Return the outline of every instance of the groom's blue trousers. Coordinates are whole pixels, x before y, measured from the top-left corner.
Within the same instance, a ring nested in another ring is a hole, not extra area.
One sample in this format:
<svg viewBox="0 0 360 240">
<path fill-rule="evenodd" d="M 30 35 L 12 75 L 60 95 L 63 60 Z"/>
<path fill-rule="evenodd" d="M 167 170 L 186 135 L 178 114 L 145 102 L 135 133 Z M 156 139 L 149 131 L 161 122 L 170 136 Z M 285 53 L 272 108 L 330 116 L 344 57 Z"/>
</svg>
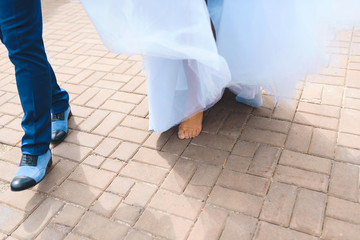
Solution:
<svg viewBox="0 0 360 240">
<path fill-rule="evenodd" d="M 55 114 L 65 111 L 68 107 L 69 96 L 67 92 L 59 87 L 53 70 L 47 59 L 44 47 L 42 35 L 42 21 L 41 4 L 40 0 L 0 0 L 0 40 L 8 49 L 10 61 L 14 64 L 16 81 L 21 103 L 24 113 L 22 124 L 25 133 L 22 139 L 22 150 L 23 154 L 38 155 L 45 153 L 49 148 L 51 136 L 51 112 Z"/>
</svg>

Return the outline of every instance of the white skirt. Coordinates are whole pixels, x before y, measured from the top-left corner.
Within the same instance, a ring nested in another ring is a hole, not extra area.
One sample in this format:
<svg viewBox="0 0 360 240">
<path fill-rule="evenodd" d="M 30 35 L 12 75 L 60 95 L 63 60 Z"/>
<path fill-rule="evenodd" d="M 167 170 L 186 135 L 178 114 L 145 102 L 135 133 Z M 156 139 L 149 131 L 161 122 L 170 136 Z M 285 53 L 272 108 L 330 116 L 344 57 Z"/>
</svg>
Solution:
<svg viewBox="0 0 360 240">
<path fill-rule="evenodd" d="M 251 99 L 258 95 L 260 87 L 269 93 L 281 99 L 294 96 L 295 86 L 307 73 L 316 71 L 327 63 L 324 49 L 330 26 L 347 24 L 351 25 L 359 23 L 360 1 L 352 0 L 208 0 L 209 9 L 204 0 L 81 0 L 85 9 L 93 22 L 101 38 L 111 52 L 133 55 L 142 54 L 145 60 L 144 68 L 147 75 L 147 82 L 149 101 L 149 129 L 158 132 L 163 132 L 197 112 L 205 110 L 215 104 L 221 97 L 225 88 L 229 86 L 240 98 Z M 215 43 L 209 19 L 211 15 L 218 35 Z"/>
</svg>

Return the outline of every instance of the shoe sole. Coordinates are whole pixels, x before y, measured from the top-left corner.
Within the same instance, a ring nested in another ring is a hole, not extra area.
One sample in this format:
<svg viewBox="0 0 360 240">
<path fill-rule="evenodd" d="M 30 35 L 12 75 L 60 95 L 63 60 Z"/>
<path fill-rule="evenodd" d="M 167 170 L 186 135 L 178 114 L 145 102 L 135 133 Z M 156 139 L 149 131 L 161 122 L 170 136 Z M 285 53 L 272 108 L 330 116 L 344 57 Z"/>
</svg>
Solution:
<svg viewBox="0 0 360 240">
<path fill-rule="evenodd" d="M 55 145 L 60 143 L 66 138 L 68 133 L 66 133 L 63 137 L 55 141 L 51 140 L 51 143 Z M 69 120 L 72 115 L 72 114 L 71 110 L 69 113 L 68 120 Z"/>
</svg>

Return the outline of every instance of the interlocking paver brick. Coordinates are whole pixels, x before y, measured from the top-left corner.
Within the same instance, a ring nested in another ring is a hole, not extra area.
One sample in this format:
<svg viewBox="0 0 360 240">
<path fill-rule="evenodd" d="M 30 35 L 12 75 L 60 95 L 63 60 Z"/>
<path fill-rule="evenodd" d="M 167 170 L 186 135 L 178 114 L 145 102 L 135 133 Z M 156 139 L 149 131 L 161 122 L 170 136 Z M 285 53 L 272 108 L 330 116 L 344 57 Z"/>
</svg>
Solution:
<svg viewBox="0 0 360 240">
<path fill-rule="evenodd" d="M 253 157 L 259 145 L 258 143 L 247 142 L 243 141 L 238 141 L 235 145 L 232 151 L 232 155 L 233 154 L 245 157 Z"/>
<path fill-rule="evenodd" d="M 287 149 L 289 149 L 297 151 L 306 153 L 308 150 L 310 145 L 313 129 L 312 127 L 304 125 L 302 125 L 294 123 L 292 125 L 287 138 L 285 145 Z"/>
<path fill-rule="evenodd" d="M 22 222 L 25 217 L 25 213 L 7 206 L 2 204 L 0 204 L 0 231 L 5 232 L 3 233 L 9 234 Z"/>
<path fill-rule="evenodd" d="M 133 78 L 122 87 L 121 90 L 127 92 L 132 92 L 142 84 L 145 80 L 145 78 L 143 77 L 138 77 L 138 76 Z"/>
<path fill-rule="evenodd" d="M 297 112 L 295 115 L 294 122 L 301 124 L 310 125 L 321 128 L 332 130 L 337 130 L 337 128 L 339 120 L 336 118 L 332 118 L 318 115 L 307 113 L 301 112 Z"/>
<path fill-rule="evenodd" d="M 95 128 L 106 118 L 109 113 L 109 111 L 97 110 L 95 110 L 91 115 L 84 120 L 81 124 L 77 126 L 77 129 L 83 131 L 90 132 Z"/>
<path fill-rule="evenodd" d="M 66 159 L 72 160 L 78 162 L 84 161 L 85 156 L 86 158 L 91 151 L 91 148 L 80 146 L 74 144 L 68 143 L 67 144 L 66 142 L 56 146 L 52 151 L 52 154 L 55 155 L 62 157 Z"/>
<path fill-rule="evenodd" d="M 211 148 L 214 148 L 226 151 L 231 151 L 235 143 L 236 139 L 227 136 L 221 135 L 216 135 L 212 134 L 202 133 L 197 137 L 192 140 L 192 144 L 199 145 Z"/>
<path fill-rule="evenodd" d="M 286 239 L 297 240 L 319 240 L 316 237 L 303 233 L 292 230 L 291 229 L 282 227 L 268 223 L 264 222 L 260 222 L 257 229 L 253 239 L 256 240 L 264 240 L 281 239 L 288 240 Z"/>
<path fill-rule="evenodd" d="M 326 202 L 326 196 L 325 194 L 305 189 L 301 189 L 298 193 L 290 225 L 291 228 L 316 236 L 320 236 L 322 228 Z"/>
<path fill-rule="evenodd" d="M 331 160 L 324 158 L 296 152 L 291 151 L 287 150 L 284 150 L 279 161 L 279 164 L 290 166 L 302 169 L 321 173 L 329 175 L 331 170 L 332 165 Z"/>
<path fill-rule="evenodd" d="M 0 161 L 0 168 L 1 170 L 0 179 L 7 182 L 11 182 L 13 177 L 14 177 L 16 172 L 18 168 L 18 166 L 12 163 L 7 162 L 3 161 Z"/>
<path fill-rule="evenodd" d="M 68 180 L 65 181 L 65 182 L 60 185 L 58 189 L 55 190 L 52 194 L 54 197 L 66 200 L 67 201 L 73 203 L 78 204 L 85 207 L 89 207 L 98 197 L 101 193 L 99 189 L 86 185 L 72 181 Z"/>
<path fill-rule="evenodd" d="M 119 207 L 114 214 L 114 218 L 117 220 L 119 220 L 127 223 L 131 225 L 134 225 L 143 211 L 143 209 L 142 207 L 134 206 L 123 203 L 121 203 Z"/>
<path fill-rule="evenodd" d="M 86 107 L 73 104 L 71 106 L 71 110 L 73 115 L 76 116 L 80 117 L 85 118 L 89 117 L 94 111 L 95 110 L 87 107 Z"/>
<path fill-rule="evenodd" d="M 13 146 L 20 142 L 21 138 L 23 135 L 23 133 L 18 131 L 7 128 L 0 128 L 0 142 L 6 144 Z"/>
<path fill-rule="evenodd" d="M 60 225 L 52 223 L 49 223 L 35 239 L 36 240 L 43 240 L 48 239 L 57 240 L 61 240 L 65 238 L 67 234 L 71 232 L 71 228 L 67 226 Z"/>
<path fill-rule="evenodd" d="M 146 117 L 149 113 L 148 101 L 147 97 L 145 98 L 144 98 L 142 102 L 136 106 L 132 112 L 131 111 L 131 115 L 134 115 L 140 117 Z"/>
<path fill-rule="evenodd" d="M 226 136 L 230 136 L 236 138 L 241 134 L 242 130 L 246 120 L 248 117 L 248 113 L 231 113 L 226 119 L 223 124 L 219 131 L 219 133 L 220 133 Z"/>
<path fill-rule="evenodd" d="M 135 182 L 133 180 L 126 178 L 120 177 L 116 177 L 107 189 L 107 191 L 114 193 L 115 193 L 121 196 L 125 196 L 129 191 L 132 186 L 133 186 Z"/>
<path fill-rule="evenodd" d="M 219 130 L 222 125 L 229 114 L 229 112 L 223 109 L 215 108 L 219 105 L 215 105 L 214 107 L 207 112 L 206 113 L 204 116 L 203 125 L 202 131 L 207 133 L 216 134 Z"/>
<path fill-rule="evenodd" d="M 120 91 L 116 93 L 112 96 L 112 99 L 120 101 L 127 102 L 135 104 L 139 104 L 142 100 L 144 97 L 143 95 L 131 93 L 123 92 Z"/>
<path fill-rule="evenodd" d="M 280 102 L 275 108 L 272 115 L 273 118 L 288 121 L 292 121 L 296 111 L 296 101 L 292 99 L 291 101 L 290 99 L 285 103 Z"/>
<path fill-rule="evenodd" d="M 245 157 L 234 155 L 230 155 L 226 162 L 225 166 L 223 167 L 226 169 L 235 171 L 240 172 L 246 173 L 250 165 L 250 163 L 252 159 L 249 157 Z"/>
<path fill-rule="evenodd" d="M 355 164 L 360 165 L 360 150 L 353 149 L 344 147 L 338 146 L 335 151 L 335 160 L 340 161 L 351 163 Z"/>
<path fill-rule="evenodd" d="M 336 142 L 337 134 L 335 131 L 331 131 L 323 129 L 316 128 L 313 130 L 313 134 L 312 139 L 310 144 L 309 153 L 317 155 L 324 157 L 333 158 L 334 156 Z"/>
<path fill-rule="evenodd" d="M 256 229 L 257 219 L 242 214 L 238 214 L 230 213 L 230 215 L 227 220 L 226 223 L 225 227 L 222 233 L 220 240 L 229 240 L 238 239 L 247 240 L 251 240 L 254 233 Z"/>
<path fill-rule="evenodd" d="M 285 226 L 289 226 L 291 216 L 296 196 L 296 188 L 297 187 L 277 182 L 273 182 L 270 188 L 266 198 L 261 212 L 260 219 L 279 225 Z"/>
<path fill-rule="evenodd" d="M 134 156 L 134 154 L 138 151 L 139 145 L 134 143 L 124 142 L 123 142 L 116 148 L 115 152 L 110 156 L 113 158 L 118 159 L 123 161 L 127 161 Z"/>
<path fill-rule="evenodd" d="M 169 169 L 174 165 L 178 158 L 178 156 L 167 153 L 154 150 L 146 148 L 140 148 L 137 152 L 133 158 L 133 160 L 161 167 Z"/>
<path fill-rule="evenodd" d="M 211 164 L 220 165 L 224 164 L 226 159 L 229 153 L 221 150 L 204 147 L 190 144 L 185 150 L 182 156 L 185 157 L 189 158 L 194 160 L 201 161 Z"/>
<path fill-rule="evenodd" d="M 357 119 L 359 119 L 360 117 L 360 111 L 349 109 L 342 109 L 341 112 L 341 116 L 340 120 L 339 129 L 341 132 L 357 134 L 359 135 L 360 133 L 360 129 Z"/>
<path fill-rule="evenodd" d="M 135 105 L 134 104 L 126 103 L 109 99 L 103 105 L 102 104 L 100 108 L 105 110 L 109 110 L 109 111 L 122 113 L 129 114 L 135 107 Z"/>
<path fill-rule="evenodd" d="M 326 215 L 333 218 L 338 219 L 356 224 L 360 224 L 360 205 L 357 201 L 356 203 L 348 201 L 333 197 L 329 196 L 328 201 Z"/>
<path fill-rule="evenodd" d="M 165 214 L 154 210 L 147 209 L 136 223 L 135 227 L 152 233 L 169 239 L 175 239 L 184 240 L 189 231 L 192 225 L 192 221 L 172 215 Z"/>
<path fill-rule="evenodd" d="M 204 186 L 194 185 L 190 183 L 191 184 L 188 184 L 184 192 L 184 195 L 187 196 L 191 197 L 205 201 L 207 198 L 212 188 L 207 186 Z"/>
<path fill-rule="evenodd" d="M 153 237 L 148 234 L 145 233 L 137 230 L 131 230 L 126 237 L 125 240 L 153 240 Z"/>
<path fill-rule="evenodd" d="M 140 144 L 144 142 L 148 136 L 149 134 L 149 132 L 141 130 L 131 128 L 120 126 L 118 127 L 112 131 L 109 136 L 127 141 L 138 143 Z"/>
<path fill-rule="evenodd" d="M 343 163 L 339 163 L 335 162 L 333 167 L 331 176 L 330 180 L 329 193 L 335 196 L 349 200 L 358 202 L 360 194 L 359 185 L 359 177 L 360 169 L 359 167 Z"/>
<path fill-rule="evenodd" d="M 60 212 L 61 213 L 58 213 L 52 221 L 53 223 L 71 227 L 77 226 L 76 225 L 82 216 L 85 212 L 85 210 L 81 208 L 74 206 L 70 204 L 66 204 Z"/>
<path fill-rule="evenodd" d="M 177 133 L 174 133 L 169 139 L 165 145 L 163 146 L 162 151 L 163 151 L 179 155 L 181 155 L 187 147 L 189 145 L 190 139 L 180 140 L 179 139 L 177 135 Z"/>
<path fill-rule="evenodd" d="M 115 127 L 119 125 L 122 120 L 124 119 L 125 115 L 120 113 L 112 112 L 111 112 L 93 131 L 93 133 L 98 134 L 103 136 L 107 136 Z"/>
<path fill-rule="evenodd" d="M 345 98 L 344 101 L 344 107 L 350 109 L 360 110 L 360 101 L 359 99 L 349 98 Z"/>
<path fill-rule="evenodd" d="M 260 197 L 232 190 L 217 186 L 216 185 L 213 189 L 207 202 L 212 204 L 223 207 L 227 209 L 237 211 L 251 216 L 258 217 L 260 212 L 263 199 Z"/>
<path fill-rule="evenodd" d="M 307 77 L 307 81 L 309 81 L 313 83 L 315 83 L 327 85 L 332 85 L 343 86 L 345 81 L 344 75 L 343 77 L 326 76 L 322 75 L 310 75 L 308 76 Z"/>
<path fill-rule="evenodd" d="M 360 84 L 358 80 L 360 76 L 360 71 L 348 70 L 347 73 L 346 81 L 346 85 L 347 87 L 360 88 Z"/>
<path fill-rule="evenodd" d="M 249 167 L 248 172 L 252 174 L 261 176 L 266 177 L 270 177 L 272 176 L 274 171 L 280 154 L 280 150 L 279 148 L 263 145 L 258 148 L 252 161 Z"/>
<path fill-rule="evenodd" d="M 82 146 L 88 147 L 93 149 L 94 148 L 102 141 L 103 137 L 93 134 L 77 131 L 73 131 L 66 137 L 65 141 L 71 143 Z"/>
<path fill-rule="evenodd" d="M 266 130 L 283 133 L 286 134 L 289 130 L 290 126 L 290 122 L 279 120 L 261 117 L 250 117 L 246 124 L 249 127 L 253 128 Z"/>
<path fill-rule="evenodd" d="M 144 142 L 143 146 L 154 149 L 159 150 L 165 145 L 173 133 L 172 129 L 160 134 L 153 132 L 151 134 L 148 139 Z"/>
<path fill-rule="evenodd" d="M 119 173 L 122 168 L 124 167 L 125 163 L 125 162 L 120 161 L 117 159 L 113 159 L 109 158 L 105 160 L 101 166 L 101 170 L 102 169 L 113 172 L 118 173 Z"/>
<path fill-rule="evenodd" d="M 218 239 L 221 234 L 225 224 L 228 214 L 225 210 L 208 205 L 207 205 L 202 212 L 193 228 L 191 233 L 188 239 L 191 240 L 213 240 Z"/>
<path fill-rule="evenodd" d="M 169 190 L 174 192 L 179 193 L 183 192 L 186 186 L 190 180 L 194 173 L 196 169 L 196 163 L 193 161 L 181 158 L 176 162 L 176 164 L 175 165 L 166 178 L 161 186 L 161 188 Z"/>
<path fill-rule="evenodd" d="M 87 88 L 85 91 L 72 101 L 73 104 L 82 105 L 84 105 L 96 95 L 100 90 L 96 88 Z"/>
<path fill-rule="evenodd" d="M 201 164 L 198 164 L 197 168 L 190 182 L 190 184 L 198 186 L 207 186 L 212 187 L 215 183 L 219 175 L 221 170 L 221 166 L 215 166 L 207 164 L 199 163 Z"/>
<path fill-rule="evenodd" d="M 281 133 L 274 132 L 266 130 L 262 130 L 253 128 L 245 128 L 242 133 L 240 137 L 241 140 L 245 140 L 246 141 L 262 143 L 281 147 L 284 143 L 286 138 L 286 135 Z"/>
<path fill-rule="evenodd" d="M 127 233 L 129 227 L 125 225 L 117 223 L 106 218 L 95 214 L 90 212 L 87 212 L 80 221 L 79 224 L 75 227 L 74 232 L 98 240 L 115 240 L 119 239 L 124 238 Z"/>
<path fill-rule="evenodd" d="M 82 164 L 80 164 L 75 170 L 68 178 L 70 180 L 76 181 L 92 186 L 102 189 L 106 188 L 114 177 L 116 177 L 114 173 L 95 168 Z"/>
<path fill-rule="evenodd" d="M 36 236 L 54 215 L 61 209 L 64 204 L 60 201 L 56 200 L 52 198 L 47 198 L 16 230 L 12 235 L 21 239 L 30 239 Z"/>
<path fill-rule="evenodd" d="M 331 218 L 326 218 L 324 226 L 324 231 L 323 235 L 325 240 L 352 240 L 357 238 L 360 234 L 360 229 L 358 224 L 354 224 L 346 222 Z"/>
<path fill-rule="evenodd" d="M 120 196 L 108 192 L 104 192 L 100 197 L 94 204 L 90 209 L 92 211 L 100 215 L 103 215 L 109 218 L 112 215 L 116 208 L 119 204 L 122 199 Z"/>
<path fill-rule="evenodd" d="M 157 189 L 155 186 L 147 184 L 141 183 L 136 183 L 132 188 L 129 193 L 126 197 L 123 202 L 128 204 L 137 206 L 144 207 L 151 198 L 156 191 Z"/>
<path fill-rule="evenodd" d="M 172 193 L 165 190 L 159 190 L 155 195 L 151 201 L 149 205 L 151 207 L 172 214 L 189 219 L 194 221 L 196 218 L 203 204 L 201 201 L 190 198 L 185 196 Z"/>
<path fill-rule="evenodd" d="M 141 181 L 150 182 L 148 183 L 158 184 L 164 179 L 168 172 L 168 170 L 163 168 L 158 167 L 146 164 L 131 161 L 121 170 L 120 175 L 127 177 L 136 179 Z"/>
<path fill-rule="evenodd" d="M 17 165 L 18 164 L 19 164 L 22 154 L 21 151 L 21 149 L 17 147 L 13 147 L 1 154 L 0 155 L 0 159 Z"/>
<path fill-rule="evenodd" d="M 110 156 L 110 155 L 119 145 L 121 141 L 117 139 L 109 138 L 104 138 L 104 140 L 98 145 L 94 151 L 97 154 L 106 157 Z"/>
<path fill-rule="evenodd" d="M 316 173 L 295 168 L 284 166 L 279 165 L 276 170 L 274 176 L 274 180 L 299 186 L 319 191 L 326 192 L 327 190 L 329 177 L 327 175 Z"/>
<path fill-rule="evenodd" d="M 340 132 L 338 135 L 337 143 L 338 145 L 347 147 L 359 149 L 359 144 L 358 144 L 360 140 L 360 136 L 358 135 L 343 133 Z"/>
<path fill-rule="evenodd" d="M 31 213 L 45 198 L 46 197 L 42 194 L 37 192 L 31 191 L 13 192 L 9 190 L 8 191 L 2 192 L 0 194 L 0 202 L 10 206 L 18 209 L 27 213 Z"/>
<path fill-rule="evenodd" d="M 93 155 L 89 155 L 83 162 L 85 164 L 92 166 L 96 168 L 99 168 L 104 161 L 105 161 L 105 157 L 95 154 L 91 154 Z"/>
<path fill-rule="evenodd" d="M 218 185 L 228 188 L 260 196 L 265 196 L 269 185 L 269 180 L 265 178 L 260 177 L 236 172 L 227 170 L 223 170 L 217 182 Z"/>
</svg>

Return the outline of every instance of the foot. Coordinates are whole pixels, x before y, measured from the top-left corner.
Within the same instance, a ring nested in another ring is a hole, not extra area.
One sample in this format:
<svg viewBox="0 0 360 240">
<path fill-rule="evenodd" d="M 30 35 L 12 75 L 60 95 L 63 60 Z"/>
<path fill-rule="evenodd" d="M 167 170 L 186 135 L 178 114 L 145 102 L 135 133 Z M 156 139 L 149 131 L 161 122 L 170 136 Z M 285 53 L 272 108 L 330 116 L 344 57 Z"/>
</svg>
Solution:
<svg viewBox="0 0 360 240">
<path fill-rule="evenodd" d="M 52 114 L 52 120 L 51 127 L 52 131 L 51 136 L 51 142 L 55 144 L 57 144 L 63 141 L 67 135 L 68 131 L 68 120 L 71 116 L 72 115 L 71 113 L 70 106 L 69 105 L 68 109 L 63 112 L 56 114 Z"/>
<path fill-rule="evenodd" d="M 179 139 L 186 139 L 193 138 L 199 135 L 202 129 L 203 112 L 199 112 L 181 123 L 179 127 L 178 134 Z"/>
<path fill-rule="evenodd" d="M 11 191 L 21 191 L 32 187 L 39 183 L 45 176 L 47 168 L 51 166 L 52 162 L 51 153 L 49 149 L 46 153 L 38 156 L 34 156 L 25 154 L 23 154 L 21 160 L 20 165 L 16 173 L 14 178 L 11 183 Z"/>
</svg>

